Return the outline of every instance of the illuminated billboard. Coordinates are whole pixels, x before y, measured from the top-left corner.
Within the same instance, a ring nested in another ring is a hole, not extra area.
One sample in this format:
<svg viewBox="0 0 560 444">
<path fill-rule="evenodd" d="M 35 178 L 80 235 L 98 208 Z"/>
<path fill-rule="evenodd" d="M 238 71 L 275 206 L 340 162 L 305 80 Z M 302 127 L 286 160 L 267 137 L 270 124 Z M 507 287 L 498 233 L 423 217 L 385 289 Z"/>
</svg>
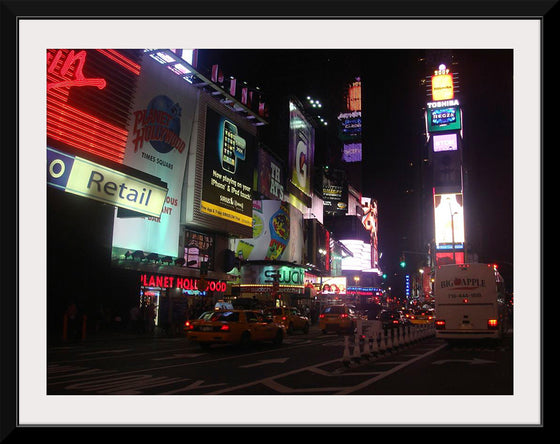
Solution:
<svg viewBox="0 0 560 444">
<path fill-rule="evenodd" d="M 162 213 L 157 217 L 126 217 L 120 212 L 116 213 L 113 226 L 113 247 L 157 253 L 163 256 L 181 257 L 183 252 L 179 250 L 180 220 L 182 197 L 182 190 L 192 130 L 199 99 L 199 91 L 146 55 L 143 56 L 138 86 L 133 96 L 132 111 L 129 117 L 128 136 L 122 164 L 126 165 L 159 178 L 168 185 L 168 191 Z"/>
<path fill-rule="evenodd" d="M 301 263 L 303 251 L 303 218 L 301 213 L 288 203 L 277 200 L 253 200 L 252 218 L 253 234 L 252 238 L 236 239 L 230 239 L 230 249 L 235 252 L 235 256 L 243 260 L 280 260 Z"/>
<path fill-rule="evenodd" d="M 323 211 L 325 214 L 340 215 L 345 215 L 348 211 L 348 186 L 342 170 L 324 170 L 323 173 L 322 193 L 323 195 Z"/>
<path fill-rule="evenodd" d="M 347 282 L 347 278 L 343 276 L 330 277 L 328 276 L 322 278 L 320 293 L 322 294 L 341 295 L 346 294 Z"/>
<path fill-rule="evenodd" d="M 248 227 L 252 227 L 252 192 L 253 176 L 256 158 L 255 137 L 246 131 L 234 122 L 210 108 L 207 107 L 203 178 L 200 210 L 204 213 L 234 222 Z"/>
<path fill-rule="evenodd" d="M 446 69 L 444 70 L 437 71 L 437 74 L 433 75 L 431 80 L 432 86 L 432 100 L 436 101 L 453 99 L 454 95 L 453 82 L 453 75 Z"/>
<path fill-rule="evenodd" d="M 461 114 L 459 106 L 448 107 L 431 109 L 427 110 L 426 116 L 428 125 L 428 131 L 431 133 L 441 131 L 453 131 L 461 129 Z"/>
<path fill-rule="evenodd" d="M 289 164 L 288 171 L 290 183 L 305 196 L 310 197 L 312 194 L 312 171 L 314 163 L 314 139 L 315 135 L 313 126 L 307 120 L 301 111 L 294 103 L 290 101 L 289 106 Z"/>
<path fill-rule="evenodd" d="M 343 147 L 342 157 L 342 161 L 347 163 L 360 162 L 362 161 L 362 142 L 357 142 L 355 143 L 345 143 Z"/>
<path fill-rule="evenodd" d="M 434 194 L 434 210 L 435 232 L 435 238 L 436 250 L 444 250 L 463 249 L 465 241 L 464 218 L 463 196 L 462 193 L 450 193 L 446 194 Z"/>
<path fill-rule="evenodd" d="M 435 135 L 433 137 L 433 152 L 454 151 L 458 150 L 457 137 L 456 133 L 451 134 Z"/>
<path fill-rule="evenodd" d="M 260 147 L 258 153 L 258 167 L 256 172 L 257 176 L 257 191 L 267 198 L 282 200 L 284 199 L 284 170 L 282 164 L 278 161 L 269 153 Z"/>
<path fill-rule="evenodd" d="M 378 243 L 378 205 L 376 200 L 366 197 L 362 197 L 361 203 L 363 212 L 362 221 L 363 226 L 370 233 L 371 259 L 370 268 L 374 270 L 379 270 Z"/>
</svg>

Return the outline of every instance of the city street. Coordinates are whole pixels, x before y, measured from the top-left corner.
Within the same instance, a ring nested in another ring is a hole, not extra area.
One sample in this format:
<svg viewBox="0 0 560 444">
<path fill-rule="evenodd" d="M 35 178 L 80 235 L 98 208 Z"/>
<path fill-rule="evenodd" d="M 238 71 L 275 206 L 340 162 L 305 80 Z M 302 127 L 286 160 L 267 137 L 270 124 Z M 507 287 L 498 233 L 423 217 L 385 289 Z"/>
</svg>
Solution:
<svg viewBox="0 0 560 444">
<path fill-rule="evenodd" d="M 168 338 L 123 338 L 110 342 L 99 341 L 82 344 L 54 346 L 48 350 L 48 394 L 109 395 L 389 395 L 511 395 L 513 391 L 513 350 L 510 336 L 498 344 L 472 343 L 464 345 L 451 345 L 430 335 L 416 341 L 374 353 L 371 346 L 367 355 L 362 342 L 357 355 L 354 349 L 354 337 L 334 334 L 321 334 L 315 326 L 308 335 L 297 333 L 286 338 L 281 346 L 264 343 L 253 345 L 245 349 L 238 346 L 216 345 L 206 352 L 182 337 Z M 347 363 L 345 353 L 351 358 Z"/>
</svg>

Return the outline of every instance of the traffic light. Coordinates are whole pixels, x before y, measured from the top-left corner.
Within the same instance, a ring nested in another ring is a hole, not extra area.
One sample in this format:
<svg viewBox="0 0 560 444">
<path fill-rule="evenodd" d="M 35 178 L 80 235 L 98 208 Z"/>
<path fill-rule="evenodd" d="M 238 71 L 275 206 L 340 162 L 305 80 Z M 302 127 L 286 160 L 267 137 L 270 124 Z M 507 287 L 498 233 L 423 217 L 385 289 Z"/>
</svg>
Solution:
<svg viewBox="0 0 560 444">
<path fill-rule="evenodd" d="M 401 255 L 400 260 L 400 264 L 401 268 L 405 268 L 406 267 L 406 263 L 405 256 L 403 255 Z"/>
</svg>

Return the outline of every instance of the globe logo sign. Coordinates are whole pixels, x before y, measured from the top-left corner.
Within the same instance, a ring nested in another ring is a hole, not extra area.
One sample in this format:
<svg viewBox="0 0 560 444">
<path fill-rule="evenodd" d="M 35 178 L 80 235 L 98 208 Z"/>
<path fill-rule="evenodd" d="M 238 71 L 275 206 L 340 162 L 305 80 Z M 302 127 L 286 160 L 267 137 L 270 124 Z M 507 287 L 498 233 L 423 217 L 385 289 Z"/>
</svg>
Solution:
<svg viewBox="0 0 560 444">
<path fill-rule="evenodd" d="M 184 150 L 186 143 L 180 138 L 181 120 L 181 108 L 179 104 L 164 95 L 160 95 L 155 97 L 150 101 L 145 110 L 134 111 L 134 117 L 135 119 L 133 132 L 134 136 L 133 143 L 135 152 L 143 148 L 144 142 L 149 142 L 152 147 L 160 153 L 164 154 L 176 149 L 180 152 Z"/>
</svg>

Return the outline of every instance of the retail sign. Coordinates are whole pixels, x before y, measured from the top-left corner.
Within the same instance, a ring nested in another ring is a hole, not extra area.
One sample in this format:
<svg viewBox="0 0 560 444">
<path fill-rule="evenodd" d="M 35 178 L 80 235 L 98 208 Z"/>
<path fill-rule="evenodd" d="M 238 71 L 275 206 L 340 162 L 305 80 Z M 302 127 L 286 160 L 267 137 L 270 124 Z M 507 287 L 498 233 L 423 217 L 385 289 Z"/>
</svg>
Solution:
<svg viewBox="0 0 560 444">
<path fill-rule="evenodd" d="M 47 181 L 49 185 L 67 192 L 158 218 L 161 213 L 167 194 L 167 189 L 138 178 L 76 156 L 65 154 L 47 146 Z"/>
</svg>

